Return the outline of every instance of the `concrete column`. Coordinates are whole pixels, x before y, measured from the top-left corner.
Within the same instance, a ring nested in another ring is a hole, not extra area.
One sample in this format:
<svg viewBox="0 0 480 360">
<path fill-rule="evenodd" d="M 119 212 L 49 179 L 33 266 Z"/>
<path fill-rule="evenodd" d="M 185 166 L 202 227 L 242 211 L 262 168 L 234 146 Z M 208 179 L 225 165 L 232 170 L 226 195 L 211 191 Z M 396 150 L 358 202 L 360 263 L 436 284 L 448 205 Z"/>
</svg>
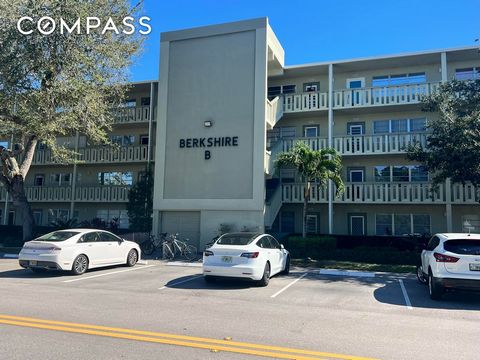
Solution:
<svg viewBox="0 0 480 360">
<path fill-rule="evenodd" d="M 152 217 L 153 215 L 152 224 L 152 233 L 153 235 L 157 235 L 160 234 L 161 230 L 161 220 L 160 211 L 156 210 L 153 210 L 153 212 Z"/>
<path fill-rule="evenodd" d="M 446 207 L 446 218 L 447 232 L 453 232 L 453 223 L 452 216 L 453 218 L 452 201 L 451 188 L 452 184 L 450 179 L 447 179 L 445 183 Z M 441 82 L 444 83 L 448 81 L 447 64 L 447 59 L 446 52 L 441 52 Z"/>
<path fill-rule="evenodd" d="M 333 64 L 329 64 L 329 68 L 328 69 L 329 73 L 328 88 L 328 147 L 333 147 Z M 329 234 L 333 234 L 333 199 L 334 195 L 333 188 L 333 184 L 331 179 L 328 184 L 328 230 Z"/>
<path fill-rule="evenodd" d="M 73 218 L 74 209 L 75 205 L 76 179 L 77 180 L 77 165 L 76 161 L 75 161 L 73 167 L 73 171 L 71 181 L 71 192 L 70 213 L 70 218 Z M 78 153 L 79 147 L 79 134 L 77 130 L 75 137 L 75 153 Z M 75 156 L 75 160 L 79 159 L 77 155 L 76 154 Z"/>
</svg>

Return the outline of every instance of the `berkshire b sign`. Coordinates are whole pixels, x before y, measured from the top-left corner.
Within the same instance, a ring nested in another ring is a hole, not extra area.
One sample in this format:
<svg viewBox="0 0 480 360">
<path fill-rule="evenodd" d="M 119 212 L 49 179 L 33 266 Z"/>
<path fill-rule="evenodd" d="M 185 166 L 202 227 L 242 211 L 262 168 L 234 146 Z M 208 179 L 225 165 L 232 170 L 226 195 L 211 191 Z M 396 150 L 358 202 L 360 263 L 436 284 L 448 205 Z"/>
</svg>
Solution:
<svg viewBox="0 0 480 360">
<path fill-rule="evenodd" d="M 225 147 L 238 147 L 238 136 L 231 137 L 227 136 L 227 137 L 190 138 L 180 139 L 179 142 L 179 148 L 202 148 Z M 204 158 L 207 160 L 211 158 L 211 154 L 210 150 L 205 150 Z"/>
</svg>

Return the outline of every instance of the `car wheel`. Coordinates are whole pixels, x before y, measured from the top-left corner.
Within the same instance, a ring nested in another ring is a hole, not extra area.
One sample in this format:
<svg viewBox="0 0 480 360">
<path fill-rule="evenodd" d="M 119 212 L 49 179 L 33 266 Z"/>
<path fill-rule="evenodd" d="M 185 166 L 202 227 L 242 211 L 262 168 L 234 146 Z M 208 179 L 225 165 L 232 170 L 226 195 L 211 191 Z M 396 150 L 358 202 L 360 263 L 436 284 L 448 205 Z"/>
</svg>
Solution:
<svg viewBox="0 0 480 360">
<path fill-rule="evenodd" d="M 423 284 L 427 284 L 428 281 L 423 272 L 423 269 L 421 265 L 418 265 L 416 269 L 416 275 L 419 282 Z"/>
<path fill-rule="evenodd" d="M 208 283 L 214 283 L 216 281 L 215 277 L 214 277 L 210 275 L 204 275 L 204 281 Z"/>
<path fill-rule="evenodd" d="M 428 282 L 428 286 L 430 298 L 433 300 L 438 300 L 441 298 L 444 291 L 442 286 L 437 284 L 435 280 L 436 280 L 432 273 L 430 272 L 429 271 Z"/>
<path fill-rule="evenodd" d="M 73 263 L 72 270 L 71 269 L 72 274 L 76 275 L 80 275 L 84 273 L 85 273 L 88 268 L 88 259 L 85 255 L 81 254 L 83 255 L 78 255 L 75 259 Z"/>
<path fill-rule="evenodd" d="M 290 256 L 288 256 L 286 260 L 286 262 L 284 270 L 282 272 L 283 275 L 288 275 L 290 270 Z"/>
<path fill-rule="evenodd" d="M 132 267 L 137 263 L 138 259 L 138 254 L 136 250 L 134 249 L 133 249 L 129 251 L 127 258 L 127 263 L 126 263 L 128 267 Z"/>
<path fill-rule="evenodd" d="M 35 273 L 43 273 L 47 272 L 47 269 L 43 268 L 30 268 L 32 272 L 33 271 Z"/>
<path fill-rule="evenodd" d="M 267 262 L 265 266 L 263 276 L 261 280 L 259 280 L 258 285 L 264 287 L 268 285 L 269 284 L 270 276 L 270 264 Z"/>
</svg>

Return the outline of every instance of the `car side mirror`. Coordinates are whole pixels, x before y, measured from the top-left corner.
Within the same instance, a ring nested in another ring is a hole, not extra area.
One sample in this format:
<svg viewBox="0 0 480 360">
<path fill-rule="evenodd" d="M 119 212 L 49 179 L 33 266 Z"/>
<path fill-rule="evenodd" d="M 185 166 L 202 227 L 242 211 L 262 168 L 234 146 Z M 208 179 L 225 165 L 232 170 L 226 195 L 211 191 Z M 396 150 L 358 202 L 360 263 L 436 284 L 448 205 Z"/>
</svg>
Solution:
<svg viewBox="0 0 480 360">
<path fill-rule="evenodd" d="M 285 249 L 284 245 L 282 244 L 280 244 L 280 249 L 283 249 L 281 250 Z"/>
</svg>

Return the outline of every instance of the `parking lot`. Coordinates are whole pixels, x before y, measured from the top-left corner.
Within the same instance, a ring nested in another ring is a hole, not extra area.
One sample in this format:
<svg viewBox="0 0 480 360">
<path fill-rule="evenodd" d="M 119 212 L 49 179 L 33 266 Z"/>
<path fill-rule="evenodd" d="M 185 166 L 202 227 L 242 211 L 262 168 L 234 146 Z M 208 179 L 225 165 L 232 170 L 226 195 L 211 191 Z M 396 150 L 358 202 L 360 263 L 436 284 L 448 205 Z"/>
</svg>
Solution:
<svg viewBox="0 0 480 360">
<path fill-rule="evenodd" d="M 162 261 L 151 260 L 134 268 L 114 267 L 90 271 L 80 277 L 54 271 L 44 274 L 35 274 L 19 267 L 15 259 L 0 259 L 0 332 L 5 333 L 15 327 L 2 323 L 1 315 L 20 316 L 81 324 L 90 324 L 147 331 L 159 331 L 177 336 L 193 336 L 211 339 L 227 339 L 254 344 L 253 348 L 258 350 L 258 346 L 285 347 L 317 352 L 313 358 L 353 358 L 357 357 L 391 359 L 450 359 L 455 348 L 455 359 L 472 359 L 478 351 L 478 324 L 480 320 L 480 295 L 469 293 L 448 293 L 442 301 L 431 301 L 424 285 L 419 284 L 413 275 L 376 274 L 372 277 L 344 276 L 323 274 L 317 269 L 293 268 L 290 275 L 273 277 L 268 287 L 262 288 L 245 281 L 223 280 L 208 285 L 201 277 L 201 266 L 175 266 Z M 168 358 L 235 358 L 259 354 L 216 351 L 211 345 L 208 349 L 173 346 L 166 344 L 145 344 L 141 354 L 136 352 L 127 358 L 144 358 L 144 351 L 168 351 Z M 42 331 L 42 336 L 57 338 L 60 334 L 48 330 L 30 329 L 26 326 L 17 332 Z M 72 350 L 66 347 L 62 350 L 67 358 Z M 449 331 L 438 331 L 440 325 Z M 21 343 L 22 336 L 14 338 Z M 102 338 L 100 342 L 113 342 Z M 112 343 L 112 352 L 117 347 Z"/>
</svg>

